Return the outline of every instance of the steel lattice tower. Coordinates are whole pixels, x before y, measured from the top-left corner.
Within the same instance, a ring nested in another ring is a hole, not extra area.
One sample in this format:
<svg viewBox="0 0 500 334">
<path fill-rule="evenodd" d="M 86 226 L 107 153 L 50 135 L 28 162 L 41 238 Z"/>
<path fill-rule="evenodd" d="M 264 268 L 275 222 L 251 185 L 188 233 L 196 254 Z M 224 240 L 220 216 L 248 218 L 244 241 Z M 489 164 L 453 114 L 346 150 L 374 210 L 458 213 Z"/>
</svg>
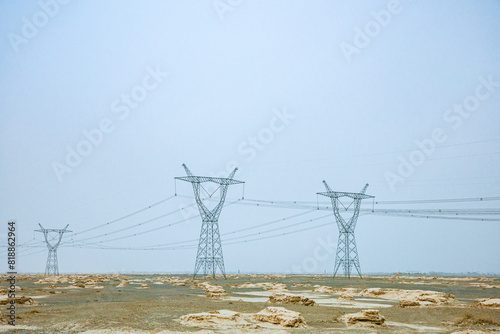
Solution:
<svg viewBox="0 0 500 334">
<path fill-rule="evenodd" d="M 227 178 L 206 177 L 200 176 L 194 176 L 184 163 L 183 166 L 188 176 L 174 178 L 192 183 L 196 202 L 202 219 L 202 223 L 193 278 L 203 268 L 204 276 L 211 272 L 214 279 L 218 267 L 222 274 L 226 279 L 224 264 L 218 221 L 222 209 L 226 198 L 227 190 L 229 185 L 245 183 L 241 181 L 233 180 L 234 175 L 238 169 L 236 167 Z M 209 197 L 213 196 L 217 190 L 220 190 L 220 199 L 218 204 L 211 210 L 206 207 L 200 196 L 200 189 L 202 189 L 207 193 Z M 208 193 L 203 187 L 202 183 L 211 182 L 219 185 L 217 189 L 212 193 Z"/>
<path fill-rule="evenodd" d="M 45 242 L 49 251 L 46 264 L 45 275 L 51 275 L 49 274 L 58 275 L 59 273 L 58 266 L 57 251 L 63 236 L 64 232 L 72 232 L 66 229 L 68 228 L 69 224 L 63 229 L 46 229 L 39 223 L 41 230 L 34 230 L 37 232 L 41 232 L 44 234 Z M 49 233 L 58 233 L 58 236 L 54 236 L 50 241 L 49 238 Z M 52 240 L 57 240 L 56 244 L 51 244 Z"/>
<path fill-rule="evenodd" d="M 323 181 L 327 192 L 320 192 L 319 195 L 330 197 L 339 232 L 334 271 L 333 278 L 335 276 L 339 268 L 343 266 L 345 277 L 350 279 L 351 267 L 355 267 L 360 277 L 362 278 L 354 232 L 358 217 L 361 203 L 361 200 L 368 198 L 374 198 L 374 196 L 366 195 L 365 192 L 368 186 L 368 183 L 364 186 L 360 193 L 337 192 L 332 191 L 326 181 Z M 343 206 L 346 211 L 354 204 L 353 210 L 354 210 L 353 216 L 346 222 L 339 212 L 339 203 Z M 345 207 L 340 200 L 341 197 L 351 198 L 353 200 L 349 206 Z"/>
</svg>

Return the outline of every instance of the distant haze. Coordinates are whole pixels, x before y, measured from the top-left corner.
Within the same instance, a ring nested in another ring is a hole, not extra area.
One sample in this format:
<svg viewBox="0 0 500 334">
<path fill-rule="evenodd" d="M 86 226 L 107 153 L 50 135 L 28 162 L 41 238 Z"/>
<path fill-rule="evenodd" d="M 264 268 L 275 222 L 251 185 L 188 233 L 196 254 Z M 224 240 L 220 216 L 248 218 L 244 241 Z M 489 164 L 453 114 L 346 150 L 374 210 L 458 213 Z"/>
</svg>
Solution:
<svg viewBox="0 0 500 334">
<path fill-rule="evenodd" d="M 245 181 L 244 199 L 309 202 L 314 206 L 325 179 L 335 191 L 359 192 L 368 182 L 367 194 L 377 196 L 374 201 L 500 197 L 500 1 L 308 1 L 304 0 L 180 1 L 25 1 L 0 1 L 0 116 L 0 245 L 7 244 L 7 222 L 13 218 L 18 224 L 18 249 L 18 272 L 44 272 L 47 253 L 38 224 L 48 228 L 70 227 L 58 251 L 59 272 L 193 272 L 201 223 L 190 183 L 176 181 L 177 196 L 148 209 L 150 205 L 175 194 L 174 176 L 185 176 L 184 162 L 195 175 L 225 177 L 237 166 L 235 179 Z M 431 219 L 361 214 L 355 231 L 362 272 L 475 272 L 500 273 L 500 222 Z M 232 185 L 219 221 L 227 272 L 332 273 L 338 233 L 332 211 L 280 208 L 232 203 L 243 196 L 243 185 Z M 499 201 L 393 205 L 391 209 L 497 209 Z M 122 248 L 147 248 L 166 243 L 187 248 L 168 250 L 126 250 Z M 233 232 L 299 214 L 304 214 L 250 230 Z M 244 241 L 304 229 L 304 231 L 253 241 Z M 145 208 L 141 212 L 111 224 L 106 223 Z M 362 208 L 372 208 L 372 200 L 365 200 Z M 2 252 L 2 266 L 6 269 L 6 252 Z"/>
</svg>

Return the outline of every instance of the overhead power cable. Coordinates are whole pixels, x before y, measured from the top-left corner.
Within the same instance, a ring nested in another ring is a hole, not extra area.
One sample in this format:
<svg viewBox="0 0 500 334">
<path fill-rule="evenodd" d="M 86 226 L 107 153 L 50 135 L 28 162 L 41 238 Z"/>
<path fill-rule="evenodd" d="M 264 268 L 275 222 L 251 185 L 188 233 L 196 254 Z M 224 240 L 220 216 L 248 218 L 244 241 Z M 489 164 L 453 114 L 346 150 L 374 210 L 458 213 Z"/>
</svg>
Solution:
<svg viewBox="0 0 500 334">
<path fill-rule="evenodd" d="M 182 211 L 187 208 L 192 206 L 195 204 L 192 204 L 187 206 L 167 213 L 147 220 L 142 222 L 116 230 L 109 232 L 103 233 L 99 235 L 94 236 L 82 239 L 74 240 L 71 242 L 81 242 L 104 237 L 125 231 L 136 227 L 145 225 L 149 223 L 153 222 L 171 215 Z"/>
<path fill-rule="evenodd" d="M 171 199 L 175 197 L 176 196 L 171 196 L 157 202 L 147 206 L 141 209 L 128 214 L 113 220 L 100 225 L 95 226 L 85 230 L 71 234 L 74 236 L 88 232 L 100 228 L 110 225 L 135 215 L 150 209 Z"/>
</svg>

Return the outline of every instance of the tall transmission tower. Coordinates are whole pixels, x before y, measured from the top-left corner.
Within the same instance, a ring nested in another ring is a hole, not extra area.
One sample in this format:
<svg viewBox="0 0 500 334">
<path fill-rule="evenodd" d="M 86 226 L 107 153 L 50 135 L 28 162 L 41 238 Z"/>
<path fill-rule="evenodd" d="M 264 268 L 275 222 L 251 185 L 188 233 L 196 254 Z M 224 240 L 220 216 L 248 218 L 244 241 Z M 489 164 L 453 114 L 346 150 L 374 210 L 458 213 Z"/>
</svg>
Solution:
<svg viewBox="0 0 500 334">
<path fill-rule="evenodd" d="M 37 232 L 41 232 L 44 234 L 45 242 L 49 251 L 46 264 L 45 275 L 51 275 L 49 274 L 58 275 L 59 273 L 58 266 L 57 251 L 63 236 L 64 232 L 73 232 L 68 230 L 67 229 L 68 225 L 63 229 L 45 229 L 40 223 L 40 230 L 34 230 Z M 50 243 L 55 240 L 54 244 Z M 59 235 L 55 235 L 56 232 Z"/>
<path fill-rule="evenodd" d="M 330 197 L 339 232 L 334 271 L 333 278 L 341 266 L 343 267 L 345 277 L 350 279 L 351 267 L 355 267 L 360 277 L 362 278 L 354 232 L 359 215 L 361 200 L 375 197 L 365 194 L 368 184 L 364 186 L 360 193 L 338 192 L 334 191 L 333 192 L 325 180 L 323 182 L 327 191 L 318 193 L 320 195 Z M 354 204 L 353 210 L 354 210 L 353 216 L 347 221 L 342 217 L 339 211 L 339 203 L 346 211 Z M 352 199 L 352 202 L 346 207 L 339 199 L 345 197 Z"/>
<path fill-rule="evenodd" d="M 218 221 L 226 197 L 228 186 L 245 182 L 232 179 L 238 168 L 234 169 L 227 178 L 223 178 L 196 176 L 195 177 L 185 164 L 183 164 L 187 177 L 176 177 L 176 179 L 192 183 L 196 202 L 202 219 L 202 223 L 196 260 L 193 279 L 202 268 L 204 275 L 211 273 L 213 278 L 215 278 L 217 267 L 226 279 L 224 264 Z M 211 211 L 202 201 L 199 193 L 202 188 L 210 198 L 220 189 L 220 198 L 219 202 Z M 204 188 L 202 184 L 207 182 L 211 182 L 220 185 L 211 194 Z"/>
</svg>

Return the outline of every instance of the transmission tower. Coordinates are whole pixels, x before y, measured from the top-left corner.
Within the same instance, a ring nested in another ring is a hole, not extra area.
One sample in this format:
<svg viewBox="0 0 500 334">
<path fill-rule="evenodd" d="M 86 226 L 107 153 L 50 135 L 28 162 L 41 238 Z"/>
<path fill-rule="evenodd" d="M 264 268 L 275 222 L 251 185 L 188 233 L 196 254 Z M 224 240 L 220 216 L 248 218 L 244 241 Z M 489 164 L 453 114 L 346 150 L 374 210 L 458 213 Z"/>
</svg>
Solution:
<svg viewBox="0 0 500 334">
<path fill-rule="evenodd" d="M 365 194 L 368 184 L 364 186 L 360 193 L 338 192 L 334 191 L 333 192 L 325 180 L 323 182 L 327 191 L 318 193 L 320 195 L 330 197 L 339 232 L 334 271 L 333 278 L 341 266 L 343 266 L 345 278 L 350 278 L 351 270 L 351 266 L 355 267 L 360 277 L 362 278 L 354 232 L 360 210 L 361 200 L 375 197 Z M 354 204 L 353 210 L 354 210 L 353 216 L 346 222 L 339 212 L 339 203 L 346 211 Z M 346 207 L 339 199 L 345 197 L 352 199 L 352 202 Z"/>
<path fill-rule="evenodd" d="M 224 262 L 218 223 L 219 216 L 223 207 L 227 191 L 229 185 L 245 183 L 241 181 L 233 180 L 234 175 L 238 169 L 236 167 L 227 178 L 206 177 L 200 176 L 194 176 L 185 164 L 182 164 L 188 176 L 174 178 L 192 183 L 196 202 L 202 219 L 202 223 L 196 260 L 193 279 L 202 267 L 204 275 L 211 273 L 214 279 L 217 267 L 221 272 L 225 279 L 226 278 L 224 266 Z M 207 208 L 200 197 L 200 190 L 203 189 L 210 198 L 215 194 L 217 190 L 220 190 L 220 199 L 218 204 L 211 210 Z M 202 184 L 207 182 L 211 182 L 220 185 L 211 194 L 204 188 Z"/>
<path fill-rule="evenodd" d="M 72 231 L 67 230 L 68 225 L 63 229 L 46 229 L 39 223 L 40 230 L 34 230 L 37 232 L 41 232 L 44 234 L 45 242 L 49 251 L 46 264 L 45 275 L 51 275 L 49 274 L 57 275 L 59 274 L 58 265 L 57 254 L 57 250 L 59 246 L 63 236 L 64 232 L 72 232 Z M 51 242 L 53 241 L 57 241 L 53 244 Z M 56 232 L 59 235 L 55 235 Z"/>
</svg>

